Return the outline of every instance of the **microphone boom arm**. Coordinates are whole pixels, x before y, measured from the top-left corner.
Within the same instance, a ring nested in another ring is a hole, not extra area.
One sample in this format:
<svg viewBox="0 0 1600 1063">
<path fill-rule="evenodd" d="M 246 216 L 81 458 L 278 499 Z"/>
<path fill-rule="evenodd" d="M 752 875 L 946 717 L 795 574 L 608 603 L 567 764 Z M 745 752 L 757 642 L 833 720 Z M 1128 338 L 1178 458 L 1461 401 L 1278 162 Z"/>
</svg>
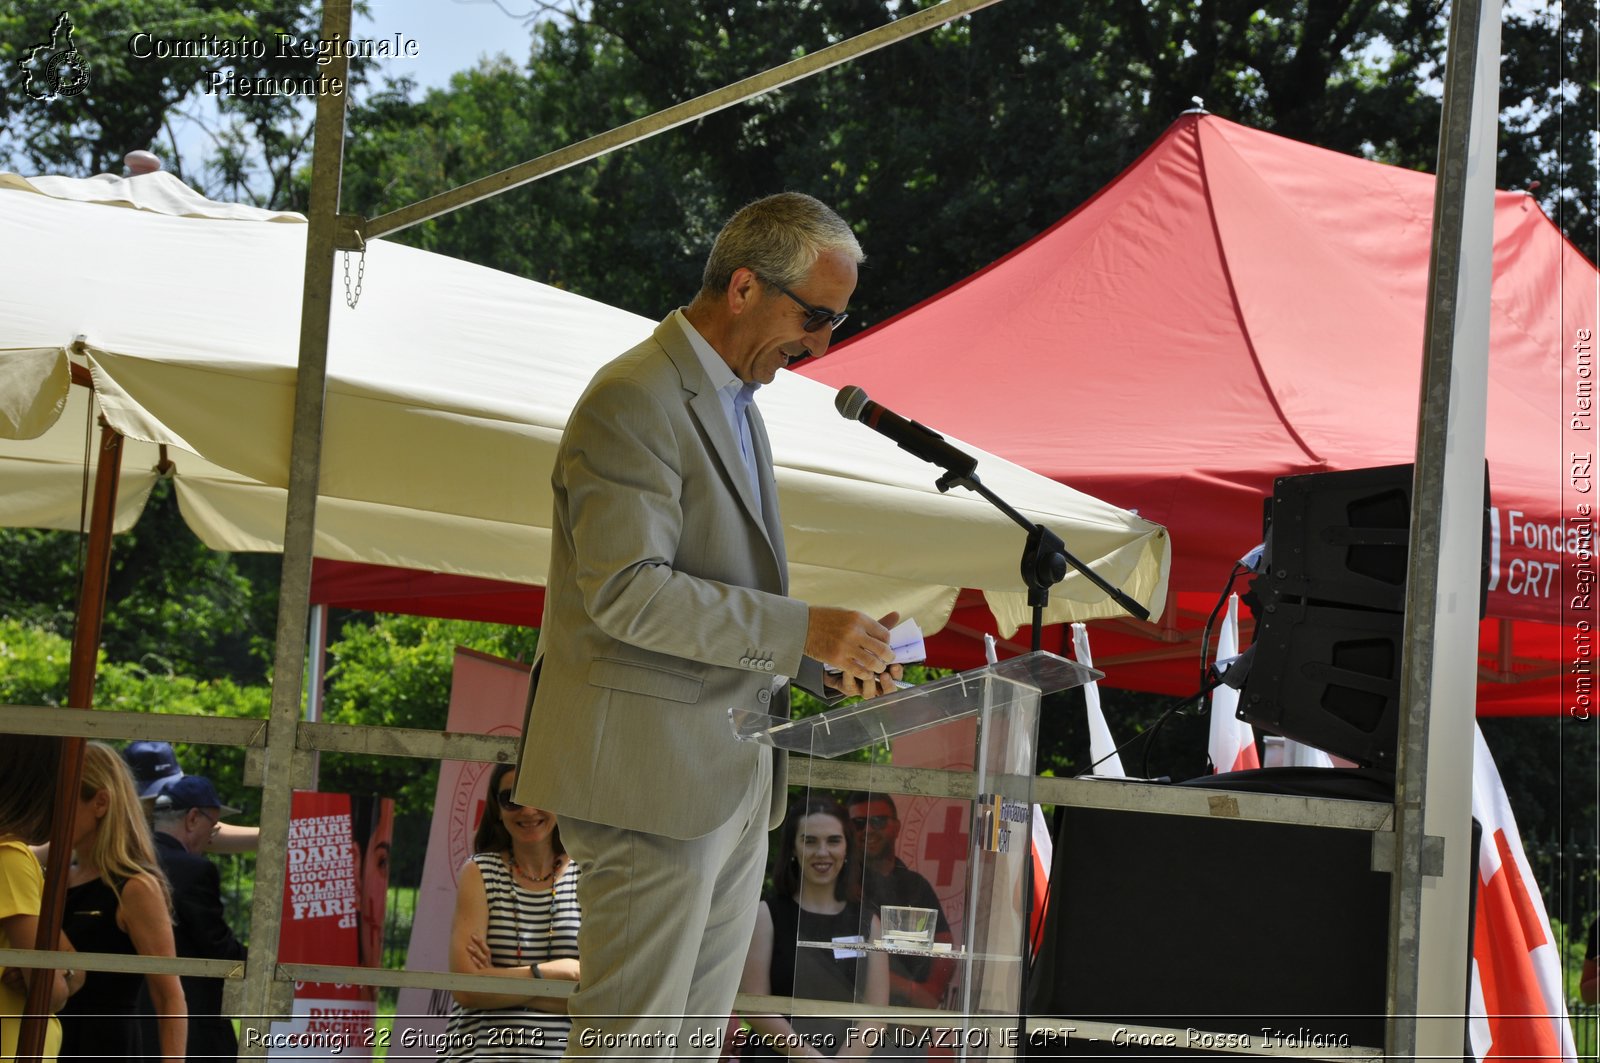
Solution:
<svg viewBox="0 0 1600 1063">
<path fill-rule="evenodd" d="M 1029 589 L 1028 602 L 1033 608 L 1033 650 L 1040 649 L 1043 606 L 1047 605 L 1049 588 L 1063 579 L 1069 564 L 1134 617 L 1148 621 L 1150 612 L 1119 589 L 1114 587 L 1066 550 L 1062 540 L 1042 525 L 1036 525 L 982 484 L 976 473 L 977 459 L 949 443 L 942 434 L 914 420 L 909 420 L 870 400 L 861 387 L 849 384 L 837 392 L 834 405 L 843 418 L 864 424 L 892 441 L 903 450 L 946 471 L 935 483 L 941 494 L 958 485 L 978 493 L 1029 533 L 1021 564 L 1022 577 Z"/>
<path fill-rule="evenodd" d="M 964 487 L 980 495 L 1029 533 L 1021 563 L 1022 576 L 1029 589 L 1028 600 L 1034 611 L 1032 649 L 1040 649 L 1043 607 L 1048 603 L 1049 587 L 1063 580 L 1069 565 L 1138 620 L 1149 620 L 1148 610 L 1120 589 L 1115 587 L 1067 550 L 1062 539 L 1041 524 L 1032 523 L 1026 517 L 982 483 L 974 470 L 968 473 L 948 472 L 937 480 L 935 485 L 943 494 L 955 486 Z"/>
</svg>

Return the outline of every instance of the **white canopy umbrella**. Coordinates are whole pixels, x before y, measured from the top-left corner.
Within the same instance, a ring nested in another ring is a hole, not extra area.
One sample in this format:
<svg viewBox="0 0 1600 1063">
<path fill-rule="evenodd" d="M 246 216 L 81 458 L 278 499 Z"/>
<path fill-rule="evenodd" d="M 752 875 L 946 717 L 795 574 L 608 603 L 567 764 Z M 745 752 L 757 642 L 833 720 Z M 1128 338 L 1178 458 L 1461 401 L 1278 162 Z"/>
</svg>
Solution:
<svg viewBox="0 0 1600 1063">
<path fill-rule="evenodd" d="M 131 527 L 157 475 L 171 475 L 185 521 L 213 549 L 258 551 L 281 549 L 306 229 L 301 216 L 207 201 L 165 172 L 120 179 L 21 178 L 0 174 L 0 243 L 8 249 L 10 279 L 0 289 L 0 525 L 78 528 L 91 399 L 69 383 L 72 362 L 90 371 L 98 412 L 127 438 L 117 528 Z M 366 252 L 358 304 L 333 306 L 316 550 L 319 556 L 541 585 L 548 558 L 551 462 L 569 411 L 595 369 L 651 332 L 653 321 L 552 287 L 402 245 L 374 240 Z M 1017 566 L 1024 532 L 976 495 L 934 489 L 935 470 L 833 412 L 833 389 L 787 371 L 757 399 L 772 435 L 794 593 L 805 600 L 914 615 L 929 633 L 943 625 L 961 587 L 980 589 L 1009 636 L 1028 614 Z M 1165 529 L 969 446 L 990 489 L 1063 538 L 1069 550 L 1153 612 L 1164 602 L 1169 551 Z M 1052 593 L 1049 622 L 1117 615 L 1123 610 L 1074 573 Z"/>
</svg>

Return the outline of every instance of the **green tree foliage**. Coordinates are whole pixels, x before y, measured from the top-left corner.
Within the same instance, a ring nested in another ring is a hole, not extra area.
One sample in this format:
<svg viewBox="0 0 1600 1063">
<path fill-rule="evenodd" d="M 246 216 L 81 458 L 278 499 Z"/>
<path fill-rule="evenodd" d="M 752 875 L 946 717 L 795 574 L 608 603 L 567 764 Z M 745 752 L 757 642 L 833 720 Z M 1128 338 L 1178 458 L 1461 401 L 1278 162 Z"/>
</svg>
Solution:
<svg viewBox="0 0 1600 1063">
<path fill-rule="evenodd" d="M 454 653 L 458 646 L 513 660 L 532 660 L 538 632 L 526 628 L 414 617 L 362 615 L 343 624 L 339 639 L 329 645 L 323 719 L 331 723 L 374 725 L 443 730 L 447 721 Z M 400 758 L 329 754 L 322 757 L 319 787 L 328 792 L 375 793 L 396 798 L 395 882 L 420 882 L 421 866 L 438 783 L 438 763 Z"/>
<path fill-rule="evenodd" d="M 263 683 L 241 684 L 227 678 L 200 679 L 147 670 L 135 662 L 115 661 L 104 650 L 99 656 L 95 700 L 96 709 L 123 712 L 155 712 L 178 715 L 266 719 L 270 708 L 270 689 Z M 71 650 L 69 638 L 16 618 L 0 618 L 0 704 L 61 705 L 65 698 Z M 204 745 L 175 747 L 186 770 L 213 779 L 225 800 L 246 810 L 246 822 L 259 810 L 259 799 L 243 785 L 243 749 Z"/>
<path fill-rule="evenodd" d="M 261 680 L 269 668 L 276 612 L 279 559 L 276 555 L 229 554 L 209 550 L 184 524 L 169 483 L 161 482 L 153 489 L 143 516 L 131 532 L 115 537 L 101 645 L 108 659 L 133 664 L 153 674 L 177 674 L 249 682 Z M 85 536 L 29 529 L 0 529 L 0 617 L 18 618 L 70 639 L 74 630 Z"/>
<path fill-rule="evenodd" d="M 78 176 L 121 171 L 125 152 L 148 148 L 163 156 L 167 168 L 194 187 L 216 196 L 284 209 L 303 208 L 293 177 L 309 158 L 312 113 L 303 95 L 231 93 L 212 84 L 213 73 L 232 71 L 239 78 L 309 79 L 320 73 L 314 57 L 277 47 L 280 33 L 305 43 L 319 38 L 321 4 L 291 0 L 270 0 L 241 4 L 217 0 L 83 0 L 68 7 L 0 0 L 0 133 L 0 165 L 28 173 L 61 173 Z M 54 22 L 66 10 L 74 27 L 71 42 L 88 84 L 81 94 L 39 100 L 26 91 L 25 77 L 14 77 L 34 47 L 51 41 Z M 205 158 L 184 158 L 178 130 L 189 125 L 203 130 L 209 150 Z M 194 55 L 194 42 L 259 45 L 262 54 L 218 53 L 218 46 Z M 159 54 L 157 45 L 176 42 L 179 54 Z M 363 64 L 354 63 L 350 82 L 361 84 Z"/>
<path fill-rule="evenodd" d="M 1600 5 L 1593 0 L 1579 0 L 1571 3 L 1510 7 L 1503 23 L 1500 97 L 1502 129 L 1497 179 L 1500 188 L 1530 188 L 1547 213 L 1592 262 L 1600 262 L 1600 231 L 1596 193 L 1600 186 L 1600 129 L 1596 117 L 1600 107 L 1600 57 L 1597 53 L 1597 38 L 1600 34 Z"/>
<path fill-rule="evenodd" d="M 870 257 L 847 330 L 886 318 L 1011 250 L 1092 196 L 1199 97 L 1213 113 L 1326 147 L 1421 169 L 1435 162 L 1445 21 L 1442 4 L 1339 0 L 1319 4 L 1108 0 L 1085 4 L 1009 0 L 960 21 L 522 189 L 400 234 L 399 239 L 543 280 L 652 316 L 688 298 L 715 227 L 737 204 L 783 187 L 804 189 L 837 206 L 859 229 Z M 352 113 L 346 206 L 373 215 L 646 115 L 906 14 L 916 5 L 868 0 L 747 2 L 597 0 L 577 18 L 534 24 L 526 66 L 493 61 L 412 102 L 399 92 L 378 95 Z M 1512 57 L 1506 77 L 1546 125 L 1559 94 L 1583 88 Z M 1508 159 L 1538 151 L 1542 132 L 1511 115 L 1505 124 Z M 1533 45 L 1539 20 L 1531 16 L 1510 21 L 1507 38 Z"/>
</svg>

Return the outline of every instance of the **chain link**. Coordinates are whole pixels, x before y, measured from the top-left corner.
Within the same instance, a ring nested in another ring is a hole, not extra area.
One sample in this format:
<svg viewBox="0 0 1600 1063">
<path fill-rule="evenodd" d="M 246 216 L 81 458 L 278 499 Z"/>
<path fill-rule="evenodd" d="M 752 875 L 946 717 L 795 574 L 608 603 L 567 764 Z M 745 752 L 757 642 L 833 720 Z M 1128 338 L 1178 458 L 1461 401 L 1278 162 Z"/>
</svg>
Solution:
<svg viewBox="0 0 1600 1063">
<path fill-rule="evenodd" d="M 345 300 L 348 307 L 354 309 L 359 301 L 361 295 L 365 264 L 366 249 L 364 245 L 359 254 L 357 275 L 353 290 L 351 284 L 349 266 L 350 252 L 344 251 L 343 267 L 345 291 Z"/>
</svg>

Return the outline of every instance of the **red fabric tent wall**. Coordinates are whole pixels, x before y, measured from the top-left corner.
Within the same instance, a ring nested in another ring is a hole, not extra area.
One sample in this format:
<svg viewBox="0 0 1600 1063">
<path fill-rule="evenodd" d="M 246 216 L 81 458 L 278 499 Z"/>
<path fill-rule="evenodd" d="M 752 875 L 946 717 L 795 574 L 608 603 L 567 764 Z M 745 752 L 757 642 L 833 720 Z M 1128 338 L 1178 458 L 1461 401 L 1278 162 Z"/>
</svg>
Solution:
<svg viewBox="0 0 1600 1063">
<path fill-rule="evenodd" d="M 544 599 L 542 587 L 477 578 L 317 558 L 313 564 L 311 603 L 339 608 L 537 627 L 540 623 Z"/>
<path fill-rule="evenodd" d="M 1173 533 L 1175 613 L 1164 625 L 1096 624 L 1095 656 L 1112 685 L 1179 692 L 1198 686 L 1196 632 L 1236 560 L 1260 539 L 1262 500 L 1278 475 L 1410 462 L 1414 451 L 1434 182 L 1431 176 L 1332 153 L 1205 115 L 1186 115 L 1111 184 L 1066 219 L 979 273 L 861 335 L 800 371 L 837 387 L 852 383 L 895 410 L 1167 526 Z M 1585 538 L 1591 482 L 1583 455 L 1593 455 L 1586 346 L 1596 327 L 1596 272 L 1524 194 L 1499 192 L 1496 201 L 1488 444 L 1496 531 L 1488 615 L 1480 657 L 1480 712 L 1549 713 L 1565 711 L 1561 673 L 1573 657 L 1570 624 L 1597 621 L 1594 603 L 1580 594 L 1594 579 Z M 993 626 L 976 604 L 934 641 L 946 664 L 977 663 L 981 651 L 971 637 Z"/>
</svg>

